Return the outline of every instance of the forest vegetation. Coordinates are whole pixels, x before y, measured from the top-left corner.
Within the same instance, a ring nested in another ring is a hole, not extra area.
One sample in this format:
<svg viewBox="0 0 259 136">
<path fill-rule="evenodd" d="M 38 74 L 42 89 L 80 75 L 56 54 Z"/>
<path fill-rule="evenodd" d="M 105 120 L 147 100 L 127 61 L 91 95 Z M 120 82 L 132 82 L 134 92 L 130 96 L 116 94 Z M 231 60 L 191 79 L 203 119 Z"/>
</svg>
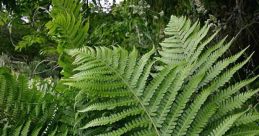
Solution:
<svg viewBox="0 0 259 136">
<path fill-rule="evenodd" d="M 7 136 L 132 136 L 259 136 L 259 35 L 259 0 L 232 0 L 228 1 L 216 0 L 102 0 L 0 0 L 0 113 L 0 135 Z"/>
</svg>

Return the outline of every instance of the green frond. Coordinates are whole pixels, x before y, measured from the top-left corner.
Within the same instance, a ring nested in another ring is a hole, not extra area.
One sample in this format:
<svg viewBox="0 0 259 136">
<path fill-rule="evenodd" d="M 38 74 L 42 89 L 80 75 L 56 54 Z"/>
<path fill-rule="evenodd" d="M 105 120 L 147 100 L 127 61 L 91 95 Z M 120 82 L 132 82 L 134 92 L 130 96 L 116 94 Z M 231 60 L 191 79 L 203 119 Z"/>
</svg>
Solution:
<svg viewBox="0 0 259 136">
<path fill-rule="evenodd" d="M 78 123 L 84 131 L 98 135 L 150 135 L 165 136 L 169 135 L 180 136 L 189 135 L 193 136 L 204 135 L 212 135 L 219 136 L 228 134 L 240 126 L 244 126 L 257 120 L 257 112 L 252 115 L 244 114 L 245 111 L 241 108 L 242 104 L 254 95 L 258 91 L 240 91 L 242 88 L 256 80 L 258 76 L 250 79 L 241 81 L 232 85 L 228 83 L 238 71 L 248 62 L 252 55 L 237 64 L 237 60 L 245 53 L 246 49 L 243 50 L 234 55 L 227 58 L 222 57 L 232 44 L 234 39 L 227 43 L 225 38 L 213 45 L 210 45 L 219 31 L 207 37 L 210 25 L 206 24 L 201 28 L 198 20 L 191 26 L 191 21 L 183 17 L 178 18 L 172 15 L 171 21 L 165 31 L 167 38 L 161 43 L 162 49 L 158 51 L 160 56 L 154 56 L 155 48 L 143 55 L 139 55 L 138 51 L 134 48 L 131 52 L 119 47 L 108 48 L 106 47 L 85 47 L 66 51 L 74 60 L 73 65 L 73 76 L 63 79 L 63 83 L 69 86 L 80 90 L 76 98 L 74 107 L 79 109 L 77 115 Z M 88 98 L 87 104 L 84 96 Z"/>
<path fill-rule="evenodd" d="M 217 31 L 207 39 L 205 40 L 207 41 L 202 42 L 202 43 L 197 49 L 191 59 L 191 62 L 193 62 L 198 59 L 198 58 L 201 54 L 205 47 L 209 45 L 209 44 L 215 37 L 215 35 L 216 37 L 219 32 L 219 30 Z"/>
<path fill-rule="evenodd" d="M 83 16 L 80 10 L 82 9 L 82 1 L 76 0 L 52 0 L 52 4 L 53 8 L 50 13 L 52 20 L 50 21 L 45 25 L 48 30 L 48 34 L 58 43 L 57 50 L 57 51 L 59 55 L 59 64 L 63 69 L 61 73 L 66 77 L 68 77 L 72 75 L 73 74 L 72 69 L 73 69 L 72 64 L 71 66 L 72 61 L 68 55 L 64 53 L 64 50 L 69 49 L 76 47 L 82 47 L 85 43 L 86 39 L 88 35 L 89 23 L 89 19 L 83 20 Z"/>
<path fill-rule="evenodd" d="M 31 123 L 31 121 L 29 120 L 24 124 L 24 128 L 23 126 L 21 133 L 21 136 L 27 136 L 28 134 Z"/>
<path fill-rule="evenodd" d="M 21 131 L 23 126 L 21 125 L 16 128 L 15 129 L 13 133 L 11 133 L 15 136 L 19 136 L 20 135 L 20 131 Z"/>
<path fill-rule="evenodd" d="M 121 112 L 117 113 L 113 113 L 112 115 L 105 117 L 98 118 L 91 121 L 81 128 L 82 129 L 86 129 L 92 127 L 100 126 L 104 125 L 111 124 L 118 121 L 128 117 L 131 116 L 140 115 L 138 114 L 143 114 L 143 110 L 138 108 L 131 108 L 133 109 L 128 109 L 124 110 Z"/>
<path fill-rule="evenodd" d="M 259 76 L 258 76 L 245 80 L 241 81 L 233 85 L 232 85 L 225 89 L 221 91 L 220 91 L 213 96 L 212 95 L 212 99 L 211 101 L 218 104 L 222 102 L 230 97 L 234 94 L 238 92 L 239 92 L 240 89 L 246 86 L 256 80 Z"/>
<path fill-rule="evenodd" d="M 163 99 L 163 100 L 160 105 L 158 109 L 159 113 L 160 112 L 156 117 L 156 121 L 159 123 L 166 123 L 166 121 L 170 120 L 170 116 L 168 118 L 168 115 L 170 115 L 170 112 L 172 110 L 172 106 L 175 101 L 176 97 L 184 84 L 186 78 L 189 76 L 192 65 L 188 65 L 183 69 L 183 67 L 178 67 L 183 70 L 178 73 L 179 74 L 175 76 L 179 78 L 177 78 L 173 81 L 172 85 L 168 88 L 167 93 Z M 156 99 L 156 96 L 153 98 Z M 160 126 L 160 124 L 157 125 Z"/>
<path fill-rule="evenodd" d="M 176 129 L 173 129 L 175 130 L 171 133 L 178 136 L 179 135 L 185 135 L 187 132 L 187 130 L 190 126 L 198 112 L 200 108 L 204 103 L 209 95 L 211 94 L 211 90 L 210 89 L 206 89 L 202 91 L 193 102 L 189 107 L 184 113 L 177 123 Z M 168 133 L 168 131 L 165 131 L 165 133 Z M 173 130 L 169 130 L 169 132 L 171 131 Z"/>
<path fill-rule="evenodd" d="M 213 119 L 215 118 L 219 118 L 224 115 L 231 111 L 232 111 L 238 108 L 242 108 L 240 107 L 250 98 L 255 94 L 259 92 L 259 89 L 258 89 L 254 91 L 250 91 L 252 90 L 242 93 L 241 93 L 230 98 L 220 104 L 219 107 L 220 110 L 214 115 Z"/>
<path fill-rule="evenodd" d="M 213 88 L 213 92 L 219 92 L 218 89 L 219 88 L 223 86 L 232 78 L 234 74 L 246 64 L 250 59 L 252 55 L 252 53 L 247 59 L 243 61 L 228 69 L 212 82 L 210 86 L 211 88 L 212 90 Z"/>
<path fill-rule="evenodd" d="M 197 63 L 194 68 L 193 71 L 198 70 L 198 69 L 203 72 L 208 70 L 209 66 L 210 68 L 211 66 L 218 58 L 219 57 L 229 48 L 230 44 L 224 45 L 224 43 L 226 39 L 226 36 L 225 38 L 219 41 L 218 43 L 204 51 L 204 53 L 200 53 L 202 54 L 196 56 Z M 201 65 L 202 67 L 204 69 L 201 69 Z M 198 56 L 199 58 L 199 59 L 197 58 Z M 224 47 L 226 48 L 223 48 Z M 214 53 L 215 52 L 217 53 Z"/>
<path fill-rule="evenodd" d="M 5 99 L 4 98 L 6 94 L 5 95 L 6 91 L 6 81 L 2 75 L 0 77 L 0 83 L 1 87 L 0 90 L 1 88 L 0 93 L 0 105 L 3 105 L 5 103 Z"/>
<path fill-rule="evenodd" d="M 259 131 L 258 126 L 239 126 L 241 127 L 236 127 L 230 130 L 226 135 L 227 136 L 257 136 L 259 133 Z"/>
<path fill-rule="evenodd" d="M 222 47 L 215 51 L 216 52 L 211 53 L 211 55 L 207 56 L 209 58 L 204 59 L 204 61 L 202 63 L 198 62 L 198 65 L 201 64 L 198 68 L 197 71 L 202 72 L 208 72 L 209 68 L 210 70 L 216 62 L 227 50 L 230 46 L 232 42 L 232 41 L 230 42 L 226 45 Z M 205 83 L 201 84 L 199 88 L 204 86 L 205 85 L 209 84 L 204 82 Z M 210 76 L 208 73 L 207 76 L 205 78 L 208 76 Z M 217 76 L 217 73 L 216 74 Z"/>
<path fill-rule="evenodd" d="M 100 134 L 99 136 L 120 136 L 132 130 L 133 129 L 140 127 L 148 127 L 150 125 L 150 121 L 149 123 L 148 118 L 147 118 L 143 117 L 145 118 L 140 118 L 134 119 L 130 122 L 125 124 L 124 126 L 114 131 L 104 134 Z M 147 133 L 150 133 L 152 135 L 154 134 L 149 132 Z"/>
<path fill-rule="evenodd" d="M 121 98 L 123 99 L 119 99 L 107 102 L 99 103 L 95 103 L 91 105 L 89 105 L 85 108 L 78 111 L 79 112 L 86 112 L 98 110 L 100 111 L 105 110 L 112 110 L 117 107 L 121 107 L 126 106 L 136 105 L 137 104 L 133 99 L 129 99 L 123 98 L 125 99 Z"/>
<path fill-rule="evenodd" d="M 158 103 L 159 102 L 162 100 L 163 96 L 164 95 L 169 87 L 168 87 L 172 82 L 173 81 L 175 76 L 176 76 L 175 69 L 174 67 L 166 67 L 165 69 L 161 71 L 159 75 L 154 78 L 151 82 L 146 88 L 144 92 L 144 97 L 142 98 L 143 100 L 145 105 L 151 104 L 150 103 L 150 101 L 153 96 L 154 96 L 155 92 L 155 90 L 159 89 L 161 93 L 156 96 L 160 99 L 157 99 Z M 170 77 L 167 81 L 168 82 L 163 81 L 167 76 Z M 162 96 L 160 96 L 161 94 Z M 156 105 L 158 105 L 157 103 Z M 159 88 L 160 87 L 162 88 Z"/>
<path fill-rule="evenodd" d="M 22 51 L 22 50 L 27 48 L 35 44 L 41 44 L 46 43 L 46 39 L 45 38 L 41 36 L 36 34 L 36 36 L 34 33 L 33 35 L 29 35 L 23 36 L 21 42 L 20 40 L 16 46 L 15 45 L 15 50 Z"/>
<path fill-rule="evenodd" d="M 223 121 L 222 122 L 221 124 L 214 129 L 213 130 L 210 134 L 210 136 L 221 136 L 225 134 L 231 127 L 236 120 L 241 116 L 244 114 L 242 113 L 238 113 L 240 114 L 236 114 L 232 116 L 230 116 Z"/>
<path fill-rule="evenodd" d="M 94 47 L 96 48 L 85 47 L 85 48 L 70 50 L 68 52 L 71 56 L 75 56 L 74 64 L 78 66 L 76 69 L 77 73 L 75 75 L 68 79 L 63 80 L 65 84 L 78 88 L 87 93 L 92 98 L 98 97 L 99 99 L 91 101 L 91 104 L 79 111 L 84 113 L 98 110 L 99 111 L 107 110 L 112 111 L 119 109 L 122 109 L 116 112 L 107 113 L 107 116 L 98 116 L 83 126 L 82 129 L 89 129 L 93 127 L 112 126 L 116 124 L 122 120 L 126 120 L 130 118 L 140 117 L 139 118 L 146 117 L 150 118 L 151 117 L 144 105 L 139 96 L 143 95 L 146 83 L 148 78 L 149 78 L 151 69 L 154 62 L 149 60 L 151 56 L 154 52 L 154 49 L 146 54 L 139 58 L 138 57 L 138 52 L 134 49 L 129 54 L 125 49 L 114 47 L 112 50 L 108 48 L 104 47 Z M 124 130 L 126 128 L 119 129 L 119 128 L 112 131 L 107 131 L 108 136 L 109 134 L 126 133 L 132 133 Z M 134 124 L 130 124 L 133 126 L 145 129 L 149 131 L 149 125 L 144 127 L 142 125 Z M 154 123 L 150 123 L 148 119 L 147 121 L 154 129 Z M 83 107 L 84 105 L 78 105 L 79 107 Z M 82 68 L 87 65 L 88 68 Z M 116 101 L 112 99 L 110 98 L 116 98 Z M 131 122 L 126 121 L 125 124 L 129 123 Z M 102 133 L 104 135 L 107 133 Z"/>
<path fill-rule="evenodd" d="M 177 124 L 177 121 L 179 117 L 180 117 L 183 112 L 184 108 L 185 108 L 187 103 L 191 98 L 191 97 L 196 90 L 200 82 L 204 76 L 204 74 L 202 74 L 192 79 L 193 81 L 194 82 L 189 82 L 185 87 L 182 92 L 178 95 L 175 101 L 177 102 L 173 103 L 172 108 L 171 108 L 174 112 L 170 114 L 167 118 L 169 118 L 165 123 L 169 125 L 165 125 L 163 129 L 161 130 L 167 129 L 164 131 L 173 130 Z"/>
<path fill-rule="evenodd" d="M 181 17 L 179 18 L 175 16 L 171 16 L 171 19 L 166 29 L 165 30 L 165 34 L 170 37 L 167 38 L 160 44 L 162 48 L 160 52 L 158 53 L 162 56 L 161 57 L 157 59 L 167 64 L 177 64 L 185 60 L 193 60 L 190 62 L 196 61 L 196 59 L 204 48 L 213 38 L 216 34 L 213 35 L 209 38 L 205 40 L 204 39 L 207 35 L 208 32 L 210 28 L 210 25 L 206 24 L 201 28 L 200 29 L 200 25 L 199 21 L 196 21 L 192 26 L 190 19 L 186 19 L 185 17 Z"/>
<path fill-rule="evenodd" d="M 41 86 L 47 87 L 39 81 L 36 83 L 31 83 L 29 86 L 29 79 L 22 75 L 13 75 L 8 71 L 4 71 L 3 68 L 0 68 L 0 86 L 1 90 L 0 91 L 1 97 L 1 101 L 5 102 L 0 104 L 0 135 L 25 136 L 30 135 L 37 136 L 46 129 L 52 130 L 51 128 L 52 126 L 61 127 L 55 123 L 60 120 L 55 121 L 51 121 L 53 115 L 55 118 L 55 110 L 57 110 L 57 100 L 53 95 L 51 91 L 52 90 L 51 86 L 47 86 L 49 88 L 44 88 Z M 46 134 L 50 134 L 47 131 Z"/>
<path fill-rule="evenodd" d="M 233 63 L 245 52 L 247 48 L 246 48 L 235 55 L 225 59 L 221 61 L 219 61 L 208 70 L 207 75 L 204 79 L 201 84 L 201 86 L 205 85 L 215 78 L 216 77 L 228 66 L 232 63 Z"/>
<path fill-rule="evenodd" d="M 208 123 L 210 118 L 214 115 L 217 110 L 217 105 L 213 103 L 210 103 L 201 108 L 197 114 L 197 115 L 194 120 L 190 128 L 188 129 L 187 134 L 188 135 L 195 136 L 199 136 L 199 135 L 206 126 Z"/>
<path fill-rule="evenodd" d="M 58 39 L 56 40 L 59 40 L 61 44 L 58 51 L 62 51 L 67 48 L 78 47 L 82 45 L 87 35 L 89 25 L 88 22 L 85 22 L 81 19 L 83 19 L 82 15 L 80 12 L 82 5 L 78 0 L 61 0 L 63 1 L 57 0 L 53 0 L 52 2 L 53 8 L 51 12 L 52 21 L 48 22 L 46 26 L 49 30 L 49 35 L 51 35 Z"/>
<path fill-rule="evenodd" d="M 134 73 L 131 77 L 130 79 L 132 82 L 131 81 L 131 86 L 137 87 L 138 86 L 143 86 L 139 88 L 145 89 L 144 88 L 146 84 L 145 83 L 150 73 L 151 67 L 153 63 L 152 61 L 148 66 L 147 63 L 150 59 L 151 55 L 153 55 L 155 51 L 155 50 L 154 46 L 152 50 L 141 57 L 136 65 L 136 66 L 133 72 Z M 138 93 L 137 96 L 141 96 L 143 94 L 139 92 L 139 91 L 143 92 L 143 90 L 138 90 Z M 140 75 L 141 76 L 145 77 L 141 79 L 142 82 L 138 82 L 140 81 Z M 144 73 L 144 69 L 147 69 L 146 73 L 145 71 Z M 138 84 L 137 86 L 137 83 L 141 83 L 143 84 Z M 121 56 L 123 56 L 122 54 Z"/>
<path fill-rule="evenodd" d="M 217 89 L 225 84 L 233 75 L 233 74 L 245 64 L 246 64 L 249 59 L 248 59 L 228 70 L 224 73 L 217 79 L 212 82 L 210 86 L 203 90 L 199 96 L 198 94 L 198 96 L 186 111 L 185 115 L 184 113 L 182 119 L 183 120 L 178 120 L 181 122 L 177 123 L 179 127 L 176 127 L 176 131 L 172 133 L 174 134 L 177 135 L 185 135 L 186 131 L 190 126 L 190 125 L 197 114 L 197 113 L 201 106 L 202 106 L 209 96 L 209 95 L 215 91 L 217 91 Z M 169 133 L 170 133 L 170 130 L 164 132 Z"/>
<path fill-rule="evenodd" d="M 147 105 L 148 110 L 152 116 L 158 116 L 160 113 L 157 112 L 168 90 L 172 84 L 175 79 L 178 70 L 174 67 L 168 67 L 161 71 L 160 75 L 156 76 L 146 88 L 143 100 L 144 105 Z M 160 127 L 163 122 L 161 120 L 157 120 L 156 125 Z M 157 91 L 158 90 L 160 91 Z"/>
<path fill-rule="evenodd" d="M 31 136 L 38 136 L 40 134 L 40 130 L 41 130 L 43 126 L 39 126 L 41 127 L 37 127 L 32 131 Z"/>
<path fill-rule="evenodd" d="M 238 126 L 248 124 L 259 120 L 259 113 L 257 112 L 249 112 L 243 115 L 238 119 L 237 120 L 234 124 L 236 126 Z"/>
<path fill-rule="evenodd" d="M 2 130 L 2 136 L 7 136 L 8 132 L 7 134 L 7 130 L 9 126 L 8 122 L 7 124 L 5 124 Z"/>
</svg>

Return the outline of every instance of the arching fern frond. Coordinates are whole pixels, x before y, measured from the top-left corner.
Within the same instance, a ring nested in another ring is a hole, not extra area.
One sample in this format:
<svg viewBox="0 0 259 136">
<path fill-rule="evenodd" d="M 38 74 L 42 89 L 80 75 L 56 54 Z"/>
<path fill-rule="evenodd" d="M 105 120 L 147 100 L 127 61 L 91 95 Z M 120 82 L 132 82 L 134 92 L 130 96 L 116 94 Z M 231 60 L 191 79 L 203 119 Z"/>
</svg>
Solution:
<svg viewBox="0 0 259 136">
<path fill-rule="evenodd" d="M 93 48 L 88 47 L 84 48 L 71 50 L 67 53 L 75 57 L 74 64 L 79 66 L 74 70 L 79 72 L 66 81 L 66 84 L 82 89 L 82 91 L 86 91 L 90 98 L 93 98 L 89 106 L 79 111 L 81 112 L 94 111 L 98 110 L 100 111 L 107 110 L 107 116 L 101 116 L 97 115 L 97 118 L 89 122 L 81 128 L 84 129 L 88 129 L 92 127 L 102 127 L 111 124 L 117 124 L 121 120 L 125 120 L 125 123 L 133 126 L 126 125 L 118 128 L 117 130 L 111 131 L 108 133 L 115 134 L 125 134 L 132 131 L 125 129 L 126 128 L 134 127 L 131 129 L 141 128 L 150 133 L 149 127 L 153 127 L 152 131 L 157 129 L 155 128 L 154 123 L 150 122 L 151 117 L 140 97 L 142 96 L 151 71 L 151 67 L 154 62 L 150 60 L 150 56 L 154 53 L 154 49 L 140 58 L 138 58 L 138 54 L 136 50 L 129 52 L 124 49 L 114 47 L 113 50 L 105 47 L 99 47 Z M 136 121 L 132 122 L 130 121 L 136 119 Z M 131 120 L 126 121 L 129 117 Z"/>
<path fill-rule="evenodd" d="M 210 27 L 207 23 L 201 29 L 198 22 L 191 26 L 191 21 L 183 17 L 179 18 L 173 15 L 166 31 L 168 38 L 161 44 L 162 48 L 158 53 L 162 56 L 157 56 L 155 61 L 153 58 L 154 49 L 142 56 L 138 55 L 136 48 L 129 52 L 121 47 L 115 47 L 112 49 L 105 47 L 85 47 L 66 51 L 74 58 L 74 70 L 75 74 L 69 78 L 64 78 L 63 81 L 66 85 L 80 89 L 79 98 L 76 103 L 79 113 L 78 120 L 83 124 L 81 129 L 85 130 L 85 132 L 90 131 L 89 135 L 152 135 L 165 136 L 169 135 L 180 136 L 189 135 L 194 136 L 202 134 L 222 136 L 220 135 L 232 134 L 233 129 L 238 129 L 238 124 L 242 127 L 256 120 L 249 119 L 249 114 L 245 113 L 247 110 L 242 108 L 243 103 L 253 96 L 258 91 L 254 90 L 246 91 L 241 93 L 240 89 L 257 79 L 257 77 L 242 81 L 233 85 L 227 83 L 233 78 L 234 74 L 248 62 L 251 56 L 237 64 L 238 59 L 242 56 L 246 49 L 245 49 L 234 55 L 224 59 L 222 56 L 230 46 L 233 40 L 225 44 L 225 38 L 214 45 L 209 45 L 216 35 L 206 37 Z M 163 64 L 161 69 L 153 76 L 152 69 L 157 67 L 154 63 L 156 60 Z M 85 118 L 89 113 L 94 113 L 93 119 Z M 86 104 L 84 97 L 88 97 L 90 101 Z M 257 116 L 258 112 L 254 112 L 252 116 Z"/>
<path fill-rule="evenodd" d="M 64 50 L 67 49 L 75 48 L 76 47 L 80 47 L 85 44 L 86 39 L 88 34 L 89 24 L 89 22 L 87 18 L 85 21 L 81 12 L 82 5 L 81 1 L 77 0 L 52 0 L 52 4 L 53 8 L 50 15 L 51 15 L 52 19 L 52 20 L 47 23 L 46 26 L 49 31 L 48 34 L 54 39 L 58 42 L 57 51 L 59 54 L 59 65 L 64 68 L 62 74 L 67 77 L 72 75 L 71 70 L 72 69 L 70 63 L 72 63 L 68 56 L 64 54 Z"/>
</svg>

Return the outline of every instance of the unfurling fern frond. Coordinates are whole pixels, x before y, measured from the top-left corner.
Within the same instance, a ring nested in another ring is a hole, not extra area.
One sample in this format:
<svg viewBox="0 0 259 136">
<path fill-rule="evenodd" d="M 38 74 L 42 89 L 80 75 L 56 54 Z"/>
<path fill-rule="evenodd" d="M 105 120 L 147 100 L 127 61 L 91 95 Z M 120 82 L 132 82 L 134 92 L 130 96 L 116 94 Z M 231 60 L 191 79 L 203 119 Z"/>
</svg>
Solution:
<svg viewBox="0 0 259 136">
<path fill-rule="evenodd" d="M 254 95 L 259 90 L 252 90 L 240 93 L 240 89 L 257 79 L 257 77 L 242 81 L 233 85 L 228 83 L 237 71 L 243 67 L 249 60 L 251 56 L 241 62 L 234 65 L 246 49 L 228 58 L 222 59 L 222 54 L 224 54 L 230 46 L 233 40 L 225 45 L 225 39 L 214 45 L 209 45 L 218 32 L 207 38 L 206 37 L 210 27 L 207 23 L 201 29 L 198 22 L 191 26 L 191 21 L 183 17 L 179 18 L 173 15 L 165 33 L 169 36 L 161 44 L 162 48 L 159 52 L 160 56 L 153 59 L 155 48 L 141 57 L 135 48 L 129 52 L 123 48 L 115 47 L 112 49 L 105 47 L 85 47 L 66 51 L 74 58 L 74 74 L 71 78 L 63 79 L 63 83 L 81 90 L 76 99 L 76 106 L 79 110 L 78 121 L 86 125 L 82 125 L 81 129 L 90 132 L 89 135 L 108 135 L 112 136 L 121 135 L 150 135 L 165 136 L 169 135 L 178 136 L 182 136 L 187 135 L 194 136 L 202 134 L 214 136 L 242 134 L 259 134 L 255 129 L 244 131 L 244 126 L 258 119 L 251 119 L 252 116 L 257 117 L 259 113 L 248 114 L 246 109 L 242 108 L 243 103 Z M 153 77 L 157 60 L 162 68 Z M 87 118 L 89 113 L 93 113 L 92 119 Z M 88 98 L 87 104 L 83 98 Z M 259 129 L 256 125 L 255 128 Z"/>
</svg>

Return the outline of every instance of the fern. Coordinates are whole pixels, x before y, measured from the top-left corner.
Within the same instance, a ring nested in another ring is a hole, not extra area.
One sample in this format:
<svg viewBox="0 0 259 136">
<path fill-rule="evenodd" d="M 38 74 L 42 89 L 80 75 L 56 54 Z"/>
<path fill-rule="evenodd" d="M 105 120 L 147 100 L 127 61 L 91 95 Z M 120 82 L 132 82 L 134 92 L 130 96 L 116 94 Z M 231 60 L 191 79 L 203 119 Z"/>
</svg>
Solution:
<svg viewBox="0 0 259 136">
<path fill-rule="evenodd" d="M 52 0 L 53 10 L 52 8 L 51 14 L 52 20 L 47 23 L 46 26 L 49 31 L 48 34 L 54 39 L 58 42 L 57 51 L 59 54 L 59 63 L 63 68 L 63 75 L 67 76 L 67 77 L 71 75 L 71 66 L 69 65 L 71 61 L 67 55 L 63 53 L 65 49 L 69 49 L 77 47 L 81 47 L 85 42 L 88 34 L 89 24 L 88 20 L 83 20 L 83 15 L 79 12 L 82 7 L 82 3 L 78 0 Z"/>
<path fill-rule="evenodd" d="M 35 81 L 29 85 L 29 80 L 25 76 L 21 75 L 18 76 L 10 74 L 9 70 L 4 68 L 0 68 L 0 116 L 0 134 L 4 136 L 11 136 L 9 135 L 18 136 L 20 135 L 25 136 L 29 135 L 36 136 L 43 134 L 50 134 L 57 135 L 64 130 L 63 126 L 71 127 L 69 124 L 63 123 L 60 124 L 61 120 L 60 118 L 68 118 L 68 116 L 64 115 L 62 111 L 58 111 L 64 107 L 60 106 L 58 98 L 54 95 L 53 86 L 47 85 L 43 82 L 38 81 L 40 80 Z M 53 129 L 57 127 L 57 130 Z M 72 131 L 72 129 L 69 130 Z"/>
<path fill-rule="evenodd" d="M 227 118 L 223 121 L 221 122 L 223 123 L 219 124 L 219 126 L 213 130 L 210 134 L 210 136 L 217 136 L 224 135 L 225 133 L 233 124 L 242 114 L 243 113 L 239 113 L 239 114 L 234 115 Z"/>
<path fill-rule="evenodd" d="M 42 44 L 46 43 L 46 39 L 43 37 L 39 35 L 27 35 L 23 37 L 21 41 L 18 41 L 20 42 L 16 45 L 15 50 L 22 51 L 22 50 L 31 46 L 35 44 Z"/>
<path fill-rule="evenodd" d="M 258 133 L 259 129 L 258 131 L 258 126 L 254 125 L 249 125 L 251 126 L 242 126 L 233 128 L 233 129 L 226 134 L 229 136 L 254 136 L 258 135 L 259 131 Z"/>
<path fill-rule="evenodd" d="M 64 84 L 74 87 L 80 90 L 75 107 L 78 108 L 79 115 L 77 120 L 83 124 L 81 128 L 90 135 L 157 135 L 161 136 L 172 135 L 176 136 L 191 135 L 198 135 L 202 134 L 219 136 L 229 134 L 234 134 L 234 129 L 237 129 L 239 123 L 243 127 L 247 124 L 255 121 L 256 119 L 251 120 L 252 115 L 245 113 L 249 111 L 242 109 L 243 103 L 253 96 L 259 90 L 252 90 L 240 93 L 240 89 L 257 79 L 257 77 L 241 81 L 233 85 L 228 83 L 237 71 L 243 67 L 249 60 L 251 56 L 239 63 L 235 64 L 245 51 L 246 49 L 230 57 L 225 59 L 221 57 L 227 50 L 233 41 L 226 43 L 224 39 L 214 45 L 210 45 L 217 33 L 206 38 L 210 25 L 206 24 L 201 28 L 198 21 L 192 25 L 190 20 L 183 17 L 178 18 L 173 15 L 164 33 L 168 36 L 161 44 L 160 56 L 154 57 L 155 48 L 141 57 L 135 48 L 131 52 L 119 47 L 113 47 L 112 49 L 105 47 L 85 47 L 77 49 L 67 50 L 67 53 L 74 58 L 74 75 L 69 78 L 63 78 Z M 258 132 L 251 130 L 248 134 L 258 134 Z M 93 114 L 93 119 L 89 119 L 88 114 Z M 257 117 L 258 113 L 254 112 L 252 117 Z M 160 68 L 154 73 L 153 68 Z M 244 132 L 240 129 L 240 133 Z M 86 96 L 87 100 L 83 99 Z"/>
<path fill-rule="evenodd" d="M 185 17 L 172 16 L 171 20 L 165 30 L 166 38 L 161 44 L 157 56 L 155 47 L 142 56 L 135 47 L 130 51 L 120 47 L 85 47 L 70 49 L 75 46 L 79 47 L 84 44 L 88 29 L 88 23 L 82 20 L 81 3 L 75 0 L 53 0 L 52 20 L 47 25 L 50 35 L 58 41 L 58 51 L 60 55 L 60 63 L 63 68 L 64 76 L 57 86 L 49 85 L 35 80 L 29 85 L 29 79 L 22 75 L 16 76 L 12 74 L 8 70 L 0 68 L 0 135 L 9 135 L 88 135 L 117 136 L 123 135 L 180 136 L 188 135 L 192 136 L 203 135 L 217 136 L 228 135 L 236 136 L 241 135 L 259 135 L 258 126 L 255 122 L 259 120 L 259 113 L 242 105 L 259 91 L 256 89 L 244 90 L 245 87 L 256 80 L 258 76 L 235 83 L 229 83 L 238 71 L 248 62 L 252 55 L 243 60 L 239 60 L 246 50 L 245 49 L 227 58 L 221 57 L 229 49 L 234 39 L 227 43 L 225 38 L 215 44 L 211 43 L 219 31 L 208 36 L 210 25 L 206 24 L 201 27 L 198 20 L 192 25 L 191 21 Z M 73 65 L 69 64 L 73 58 Z"/>
<path fill-rule="evenodd" d="M 61 0 L 63 1 L 57 0 L 53 0 L 52 2 L 53 8 L 51 12 L 52 21 L 48 22 L 46 26 L 49 30 L 49 35 L 53 36 L 60 44 L 58 48 L 59 53 L 60 53 L 65 49 L 67 48 L 78 47 L 82 44 L 83 44 L 88 33 L 87 34 L 88 28 L 88 23 L 85 19 L 84 21 L 81 12 L 80 14 L 80 10 L 82 7 L 82 3 L 81 3 L 77 0 Z"/>
</svg>

